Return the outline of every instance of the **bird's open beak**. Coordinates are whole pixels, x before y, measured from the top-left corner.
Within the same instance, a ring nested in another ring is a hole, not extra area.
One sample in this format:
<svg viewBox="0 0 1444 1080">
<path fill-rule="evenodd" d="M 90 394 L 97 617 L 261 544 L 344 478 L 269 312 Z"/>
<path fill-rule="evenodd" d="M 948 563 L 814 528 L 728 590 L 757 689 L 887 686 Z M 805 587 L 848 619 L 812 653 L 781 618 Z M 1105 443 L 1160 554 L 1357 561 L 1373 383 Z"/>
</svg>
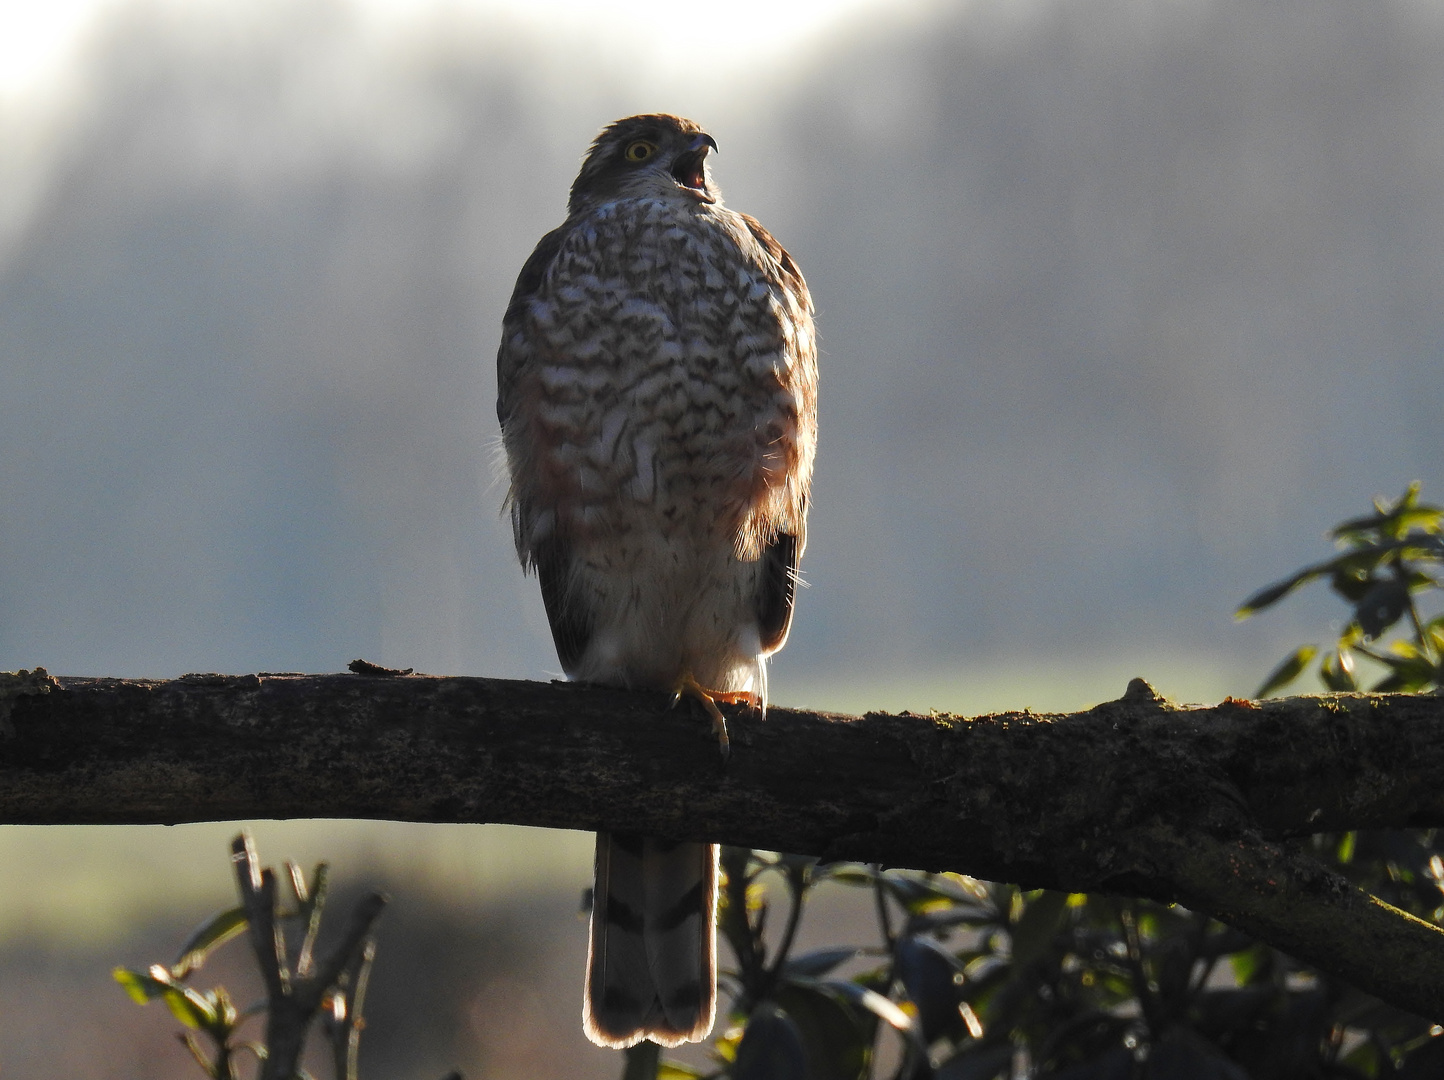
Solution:
<svg viewBox="0 0 1444 1080">
<path fill-rule="evenodd" d="M 688 150 L 679 155 L 672 166 L 671 173 L 678 183 L 700 194 L 706 192 L 705 159 L 709 149 L 717 151 L 717 144 L 710 135 L 703 133 L 696 136 Z"/>
</svg>

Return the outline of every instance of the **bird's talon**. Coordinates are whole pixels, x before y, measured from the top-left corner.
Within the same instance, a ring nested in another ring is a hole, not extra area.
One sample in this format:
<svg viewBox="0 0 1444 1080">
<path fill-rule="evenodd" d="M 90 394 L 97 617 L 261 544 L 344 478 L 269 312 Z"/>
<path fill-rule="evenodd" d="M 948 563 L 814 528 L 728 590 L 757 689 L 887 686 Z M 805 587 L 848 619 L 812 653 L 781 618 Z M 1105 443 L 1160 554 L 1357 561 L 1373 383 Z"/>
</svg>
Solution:
<svg viewBox="0 0 1444 1080">
<path fill-rule="evenodd" d="M 700 703 L 711 719 L 712 733 L 717 739 L 724 762 L 730 757 L 730 741 L 725 718 L 717 704 L 719 700 L 730 704 L 742 700 L 751 702 L 752 698 L 750 692 L 743 691 L 729 692 L 712 691 L 702 687 L 690 673 L 684 673 L 676 684 L 672 707 L 676 705 L 684 695 L 692 697 Z"/>
<path fill-rule="evenodd" d="M 730 756 L 730 740 L 724 716 L 713 701 L 708 701 L 710 707 L 708 711 L 712 719 L 712 730 L 717 739 L 722 758 L 725 762 Z"/>
</svg>

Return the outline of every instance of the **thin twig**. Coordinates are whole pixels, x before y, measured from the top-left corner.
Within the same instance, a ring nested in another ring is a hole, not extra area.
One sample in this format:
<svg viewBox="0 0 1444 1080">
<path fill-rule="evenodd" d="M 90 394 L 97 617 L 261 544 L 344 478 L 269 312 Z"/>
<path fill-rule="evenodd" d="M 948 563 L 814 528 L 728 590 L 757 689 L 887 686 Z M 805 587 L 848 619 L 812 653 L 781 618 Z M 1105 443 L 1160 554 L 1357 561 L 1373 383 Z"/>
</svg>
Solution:
<svg viewBox="0 0 1444 1080">
<path fill-rule="evenodd" d="M 289 975 L 285 968 L 284 943 L 275 921 L 275 879 L 271 870 L 261 868 L 257 859 L 252 836 L 247 830 L 233 840 L 231 857 L 242 902 L 247 912 L 249 935 L 268 996 L 274 1002 L 288 994 Z"/>
<path fill-rule="evenodd" d="M 793 887 L 789 880 L 789 892 L 790 908 L 782 939 L 774 953 L 771 965 L 766 969 L 765 980 L 768 994 L 775 987 L 791 949 L 802 915 L 804 890 L 801 886 Z"/>
<path fill-rule="evenodd" d="M 874 874 L 874 893 L 877 915 L 881 932 L 888 952 L 894 951 L 896 941 L 886 903 L 886 885 L 883 878 L 883 872 L 881 864 L 870 864 Z"/>
<path fill-rule="evenodd" d="M 1117 908 L 1119 921 L 1124 933 L 1129 968 L 1135 984 L 1135 993 L 1152 1034 L 1156 1038 L 1161 1037 L 1165 1024 L 1157 998 L 1144 966 L 1141 937 L 1137 926 L 1136 903 L 1131 899 L 1118 904 Z"/>
<path fill-rule="evenodd" d="M 372 925 L 389 901 L 384 894 L 372 893 L 362 899 L 353 910 L 347 929 L 341 940 L 321 964 L 318 975 L 309 983 L 319 1002 L 320 994 L 335 984 L 353 957 L 361 952 Z"/>
<path fill-rule="evenodd" d="M 362 1010 L 370 969 L 375 953 L 375 940 L 368 937 L 360 951 L 353 956 L 333 993 L 333 1001 L 340 1001 L 329 1011 L 322 1011 L 322 1022 L 331 1045 L 335 1080 L 357 1080 L 357 1064 L 360 1034 L 365 1025 Z"/>
</svg>

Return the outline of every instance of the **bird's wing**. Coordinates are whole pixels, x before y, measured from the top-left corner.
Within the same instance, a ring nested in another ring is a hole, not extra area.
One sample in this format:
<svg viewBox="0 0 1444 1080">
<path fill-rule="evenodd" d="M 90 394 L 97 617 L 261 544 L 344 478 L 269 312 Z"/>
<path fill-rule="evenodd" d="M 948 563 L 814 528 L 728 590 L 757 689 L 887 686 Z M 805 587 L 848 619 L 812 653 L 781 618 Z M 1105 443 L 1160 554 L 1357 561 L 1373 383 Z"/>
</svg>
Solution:
<svg viewBox="0 0 1444 1080">
<path fill-rule="evenodd" d="M 528 367 L 537 359 L 536 342 L 529 319 L 529 303 L 543 289 L 548 273 L 569 236 L 569 222 L 545 234 L 522 267 L 503 319 L 503 332 L 497 358 L 497 411 L 513 479 L 508 499 L 518 555 L 524 567 L 537 570 L 547 616 L 563 670 L 574 672 L 592 635 L 593 620 L 570 585 L 571 553 L 565 536 L 553 530 L 537 529 L 536 517 L 540 512 L 529 495 L 527 478 L 536 475 L 533 440 L 541 436 L 527 429 L 522 412 L 521 390 Z"/>
<path fill-rule="evenodd" d="M 764 549 L 756 599 L 759 632 L 763 652 L 769 654 L 778 651 L 787 639 L 793 615 L 799 559 L 805 543 L 805 523 L 802 537 L 789 533 L 782 533 Z"/>
<path fill-rule="evenodd" d="M 795 454 L 778 495 L 759 506 L 764 518 L 755 532 L 764 538 L 761 557 L 764 565 L 756 601 L 764 650 L 773 652 L 784 644 L 790 626 L 797 579 L 797 569 L 806 544 L 806 518 L 816 440 L 817 352 L 811 295 L 799 268 L 787 250 L 755 219 L 743 213 L 740 217 L 771 266 L 771 276 L 784 294 L 788 318 L 793 322 L 794 332 L 784 338 L 784 348 L 790 353 L 785 370 L 778 374 L 783 388 L 790 391 L 797 406 L 792 441 Z"/>
<path fill-rule="evenodd" d="M 534 546 L 530 559 L 537 572 L 549 624 L 562 668 L 570 676 L 577 670 L 593 634 L 594 618 L 582 591 L 569 587 L 571 579 L 571 550 L 563 537 L 552 537 Z"/>
<path fill-rule="evenodd" d="M 758 220 L 747 214 L 738 214 L 754 238 L 771 259 L 775 260 L 780 270 L 783 286 L 810 319 L 814 310 L 810 293 L 799 267 L 788 252 Z"/>
<path fill-rule="evenodd" d="M 521 269 L 502 321 L 503 331 L 497 358 L 497 416 L 504 433 L 515 414 L 517 404 L 515 394 L 518 378 L 534 355 L 531 338 L 527 332 L 526 319 L 528 305 L 542 287 L 548 271 L 564 244 L 569 230 L 568 222 L 543 236 Z"/>
</svg>

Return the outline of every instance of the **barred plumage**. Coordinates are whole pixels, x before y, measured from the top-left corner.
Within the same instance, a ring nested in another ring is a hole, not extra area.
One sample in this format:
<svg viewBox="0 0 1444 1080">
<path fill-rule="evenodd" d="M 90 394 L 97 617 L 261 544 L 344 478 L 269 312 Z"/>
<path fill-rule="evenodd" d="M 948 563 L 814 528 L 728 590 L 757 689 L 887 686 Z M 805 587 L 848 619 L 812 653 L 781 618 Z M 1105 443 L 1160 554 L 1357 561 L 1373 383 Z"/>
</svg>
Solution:
<svg viewBox="0 0 1444 1080">
<path fill-rule="evenodd" d="M 504 321 L 498 360 L 498 409 L 512 480 L 508 501 L 522 566 L 536 570 L 561 663 L 570 678 L 611 685 L 743 693 L 765 706 L 767 657 L 783 645 L 791 622 L 797 564 L 802 554 L 816 431 L 816 350 L 810 295 L 792 258 L 755 220 L 724 208 L 705 166 L 715 142 L 691 120 L 653 114 L 617 121 L 597 137 L 573 186 L 566 223 L 543 238 L 522 270 Z M 629 1045 L 646 1036 L 667 1045 L 706 1037 L 715 1007 L 716 848 L 615 834 L 598 836 L 597 882 L 584 1019 L 588 1035 L 606 1045 Z"/>
</svg>

